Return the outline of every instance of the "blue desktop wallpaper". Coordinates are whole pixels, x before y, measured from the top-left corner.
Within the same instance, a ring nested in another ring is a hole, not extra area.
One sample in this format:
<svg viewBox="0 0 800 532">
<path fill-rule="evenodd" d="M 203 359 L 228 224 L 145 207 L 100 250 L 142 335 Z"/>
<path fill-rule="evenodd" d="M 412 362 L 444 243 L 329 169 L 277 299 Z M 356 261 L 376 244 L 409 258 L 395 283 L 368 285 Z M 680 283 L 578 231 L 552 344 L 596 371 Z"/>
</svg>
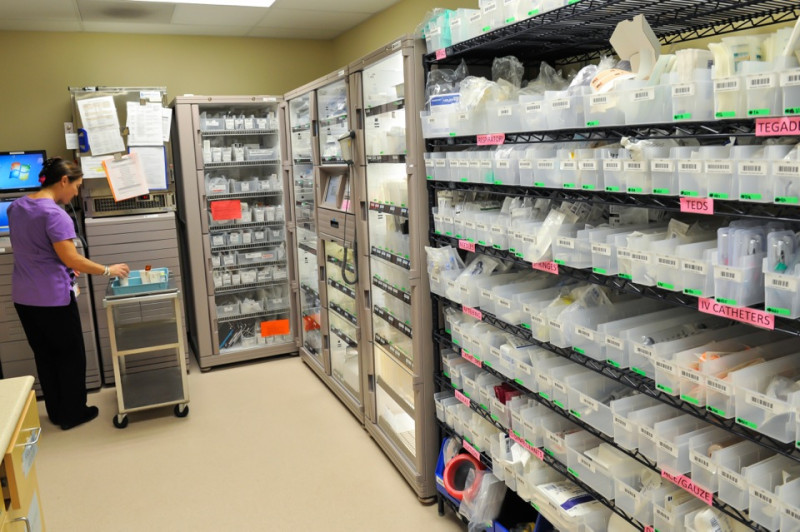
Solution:
<svg viewBox="0 0 800 532">
<path fill-rule="evenodd" d="M 20 153 L 12 154 L 2 153 L 0 156 L 0 191 L 15 191 L 27 189 L 38 189 L 40 185 L 39 180 L 39 175 L 44 161 L 42 153 Z"/>
</svg>

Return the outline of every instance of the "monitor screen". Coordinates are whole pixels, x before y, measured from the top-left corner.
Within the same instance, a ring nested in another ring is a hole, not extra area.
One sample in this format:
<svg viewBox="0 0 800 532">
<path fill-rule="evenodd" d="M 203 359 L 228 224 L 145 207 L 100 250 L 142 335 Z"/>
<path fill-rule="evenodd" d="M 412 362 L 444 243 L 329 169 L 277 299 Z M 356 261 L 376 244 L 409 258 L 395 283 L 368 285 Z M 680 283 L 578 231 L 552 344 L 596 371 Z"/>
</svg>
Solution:
<svg viewBox="0 0 800 532">
<path fill-rule="evenodd" d="M 9 222 L 8 215 L 7 211 L 9 206 L 14 200 L 0 200 L 0 235 L 4 235 L 9 233 Z"/>
<path fill-rule="evenodd" d="M 0 192 L 16 192 L 40 188 L 39 175 L 46 157 L 45 151 L 40 151 L 12 152 L 0 152 Z"/>
</svg>

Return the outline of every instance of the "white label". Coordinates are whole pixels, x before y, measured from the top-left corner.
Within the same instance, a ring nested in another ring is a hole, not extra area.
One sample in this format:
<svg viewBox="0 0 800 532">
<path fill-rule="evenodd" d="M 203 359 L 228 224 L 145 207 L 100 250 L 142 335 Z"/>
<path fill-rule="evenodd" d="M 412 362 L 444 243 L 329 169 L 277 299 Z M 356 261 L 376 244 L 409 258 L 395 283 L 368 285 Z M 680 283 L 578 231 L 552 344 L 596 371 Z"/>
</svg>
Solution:
<svg viewBox="0 0 800 532">
<path fill-rule="evenodd" d="M 526 104 L 525 109 L 526 113 L 536 113 L 541 112 L 542 108 L 542 102 L 534 102 Z"/>
<path fill-rule="evenodd" d="M 735 486 L 740 489 L 744 489 L 744 483 L 742 478 L 740 475 L 733 473 L 728 470 L 724 469 L 719 469 L 718 473 L 720 477 L 731 483 Z"/>
<path fill-rule="evenodd" d="M 649 263 L 649 253 L 632 251 L 630 254 L 630 259 L 635 262 L 644 263 Z"/>
<path fill-rule="evenodd" d="M 740 174 L 747 175 L 754 175 L 763 176 L 767 175 L 767 164 L 763 162 L 755 161 L 748 161 L 744 162 L 740 162 L 738 165 L 738 170 Z"/>
<path fill-rule="evenodd" d="M 470 16 L 469 19 L 470 23 L 473 23 L 478 21 L 482 17 L 481 12 L 477 12 Z"/>
<path fill-rule="evenodd" d="M 563 98 L 561 99 L 556 99 L 551 101 L 550 104 L 551 109 L 557 111 L 566 110 L 570 108 L 570 98 Z"/>
<path fill-rule="evenodd" d="M 709 459 L 699 453 L 692 451 L 690 457 L 692 463 L 696 464 L 706 470 L 712 473 L 716 473 L 716 465 L 711 463 Z"/>
<path fill-rule="evenodd" d="M 593 342 L 594 342 L 594 331 L 590 329 L 580 326 L 575 326 L 575 330 L 576 334 L 585 338 Z"/>
<path fill-rule="evenodd" d="M 662 159 L 651 160 L 651 171 L 656 172 L 674 172 L 675 168 L 674 160 Z"/>
<path fill-rule="evenodd" d="M 616 426 L 618 426 L 627 431 L 630 431 L 632 427 L 630 425 L 625 418 L 622 417 L 617 415 L 613 415 L 613 421 Z"/>
<path fill-rule="evenodd" d="M 507 309 L 511 309 L 512 305 L 510 299 L 502 298 L 497 298 L 497 304 Z"/>
<path fill-rule="evenodd" d="M 555 320 L 549 320 L 548 323 L 549 327 L 560 331 L 562 328 L 562 324 L 559 322 Z"/>
<path fill-rule="evenodd" d="M 426 168 L 433 168 L 435 167 L 435 163 L 436 161 L 432 159 L 425 159 L 425 164 Z"/>
<path fill-rule="evenodd" d="M 670 374 L 676 375 L 677 373 L 675 366 L 673 364 L 666 362 L 662 360 L 655 360 L 655 365 L 657 368 Z"/>
<path fill-rule="evenodd" d="M 619 481 L 618 485 L 620 489 L 625 495 L 630 497 L 636 501 L 638 501 L 639 496 L 639 492 L 635 491 L 634 489 L 623 483 Z"/>
<path fill-rule="evenodd" d="M 480 161 L 476 159 L 468 161 L 468 167 L 471 168 L 479 168 L 480 166 Z"/>
<path fill-rule="evenodd" d="M 784 503 L 782 510 L 783 515 L 787 516 L 797 522 L 800 522 L 800 512 L 791 507 Z"/>
<path fill-rule="evenodd" d="M 523 236 L 521 240 L 526 243 L 531 244 L 536 244 L 537 240 L 537 235 L 535 234 L 527 234 Z"/>
<path fill-rule="evenodd" d="M 488 231 L 488 226 L 485 224 L 476 222 L 475 226 L 478 231 Z"/>
<path fill-rule="evenodd" d="M 492 12 L 495 11 L 497 7 L 497 3 L 493 1 L 494 2 L 489 2 L 484 4 L 482 8 L 483 14 L 487 14 Z"/>
<path fill-rule="evenodd" d="M 657 256 L 656 261 L 658 265 L 672 269 L 678 269 L 680 261 L 676 257 L 670 256 Z"/>
<path fill-rule="evenodd" d="M 714 91 L 717 92 L 738 91 L 740 86 L 739 85 L 739 78 L 728 78 L 723 80 L 718 80 L 714 82 Z"/>
<path fill-rule="evenodd" d="M 434 162 L 434 166 L 437 168 L 442 168 L 446 167 L 447 163 L 447 159 L 435 159 Z"/>
<path fill-rule="evenodd" d="M 496 161 L 496 165 L 498 169 L 509 169 L 510 167 L 510 160 L 505 159 L 507 160 L 498 160 Z"/>
<path fill-rule="evenodd" d="M 776 85 L 776 75 L 773 73 L 769 74 L 765 74 L 751 75 L 747 76 L 747 90 L 767 89 L 772 88 Z"/>
<path fill-rule="evenodd" d="M 575 171 L 577 167 L 576 161 L 560 161 L 560 169 L 563 171 Z"/>
<path fill-rule="evenodd" d="M 441 27 L 437 26 L 427 31 L 426 34 L 427 37 L 432 37 L 440 35 L 442 31 Z"/>
<path fill-rule="evenodd" d="M 670 442 L 663 440 L 659 439 L 658 442 L 659 449 L 664 451 L 677 458 L 678 456 L 678 450 L 675 445 Z"/>
<path fill-rule="evenodd" d="M 728 383 L 720 379 L 713 377 L 708 376 L 706 379 L 706 386 L 715 392 L 720 393 L 727 396 L 731 396 L 733 393 L 732 386 Z"/>
<path fill-rule="evenodd" d="M 621 171 L 622 167 L 622 162 L 618 160 L 611 160 L 605 159 L 607 160 L 603 160 L 603 167 L 604 171 L 609 171 L 616 172 Z"/>
<path fill-rule="evenodd" d="M 547 375 L 539 374 L 537 377 L 541 382 L 544 386 L 544 387 L 549 389 L 552 388 L 552 382 L 551 378 Z"/>
<path fill-rule="evenodd" d="M 669 524 L 672 524 L 673 519 L 672 516 L 659 506 L 654 506 L 654 513 Z"/>
<path fill-rule="evenodd" d="M 787 408 L 785 404 L 777 400 L 769 398 L 761 394 L 747 391 L 745 399 L 746 403 L 752 405 L 776 415 L 784 413 Z"/>
<path fill-rule="evenodd" d="M 598 402 L 591 398 L 583 394 L 580 394 L 579 399 L 580 403 L 585 406 L 589 408 L 593 411 L 599 411 L 599 406 Z"/>
<path fill-rule="evenodd" d="M 736 269 L 732 269 L 728 267 L 716 265 L 714 267 L 714 278 L 719 279 L 726 280 L 738 283 L 744 282 L 743 275 L 743 271 Z"/>
<path fill-rule="evenodd" d="M 559 237 L 557 240 L 557 244 L 559 247 L 563 247 L 571 249 L 575 249 L 575 239 L 567 237 Z"/>
<path fill-rule="evenodd" d="M 622 339 L 613 336 L 607 335 L 605 339 L 606 345 L 615 349 L 620 350 L 624 350 L 625 343 Z"/>
<path fill-rule="evenodd" d="M 599 168 L 596 160 L 579 160 L 578 166 L 581 171 L 595 171 Z"/>
<path fill-rule="evenodd" d="M 702 383 L 702 375 L 698 373 L 688 369 L 682 368 L 680 371 L 680 376 L 685 379 L 690 380 L 697 383 Z"/>
<path fill-rule="evenodd" d="M 592 460 L 582 455 L 578 455 L 577 459 L 579 464 L 587 469 L 593 473 L 596 473 L 596 469 L 595 465 Z"/>
<path fill-rule="evenodd" d="M 728 174 L 733 172 L 733 166 L 731 162 L 721 161 L 708 161 L 705 166 L 706 172 L 708 173 L 723 174 L 728 173 Z"/>
<path fill-rule="evenodd" d="M 625 171 L 636 172 L 642 172 L 646 170 L 645 163 L 639 161 L 624 161 L 624 167 Z"/>
<path fill-rule="evenodd" d="M 635 345 L 634 349 L 635 353 L 649 359 L 653 359 L 654 358 L 654 354 L 652 350 L 641 345 Z"/>
<path fill-rule="evenodd" d="M 783 72 L 781 75 L 781 86 L 785 87 L 790 86 L 796 86 L 800 85 L 800 71 L 795 70 L 793 71 Z"/>
<path fill-rule="evenodd" d="M 555 169 L 555 160 L 553 159 L 545 159 L 543 160 L 538 160 L 537 163 L 537 169 L 544 170 L 551 170 Z"/>
<path fill-rule="evenodd" d="M 684 173 L 695 173 L 699 174 L 702 170 L 702 166 L 701 163 L 693 161 L 679 161 L 679 172 Z"/>
<path fill-rule="evenodd" d="M 491 231 L 493 234 L 502 235 L 506 233 L 506 229 L 504 227 L 500 226 L 492 226 Z"/>
<path fill-rule="evenodd" d="M 498 117 L 504 117 L 511 116 L 512 114 L 512 107 L 510 106 L 503 106 L 498 108 L 497 113 Z"/>
<path fill-rule="evenodd" d="M 450 26 L 451 28 L 455 28 L 460 27 L 460 26 L 462 23 L 462 18 L 458 17 L 459 18 L 454 18 L 454 19 L 450 21 Z"/>
<path fill-rule="evenodd" d="M 767 287 L 773 288 L 784 291 L 796 292 L 798 288 L 798 279 L 796 278 L 771 273 L 767 273 L 765 277 Z"/>
<path fill-rule="evenodd" d="M 555 434 L 551 432 L 547 432 L 547 439 L 551 442 L 556 445 L 560 448 L 563 447 L 564 440 Z"/>
<path fill-rule="evenodd" d="M 516 366 L 517 370 L 529 376 L 533 375 L 532 374 L 532 367 L 529 365 L 522 362 L 517 362 Z"/>
<path fill-rule="evenodd" d="M 774 496 L 770 493 L 760 488 L 754 486 L 750 486 L 749 491 L 751 496 L 770 506 L 775 506 Z"/>
<path fill-rule="evenodd" d="M 655 436 L 652 428 L 645 426 L 640 426 L 639 429 L 639 434 L 643 436 L 652 441 L 655 441 Z"/>
<path fill-rule="evenodd" d="M 533 161 L 529 160 L 520 160 L 519 159 L 518 164 L 519 169 L 523 169 L 528 170 L 533 168 Z"/>
<path fill-rule="evenodd" d="M 591 247 L 591 252 L 605 256 L 611 256 L 611 246 L 604 244 L 593 244 Z"/>
<path fill-rule="evenodd" d="M 774 173 L 779 176 L 790 177 L 800 177 L 800 164 L 794 163 L 781 162 L 773 164 Z"/>
<path fill-rule="evenodd" d="M 685 271 L 701 275 L 705 275 L 706 271 L 707 263 L 693 260 L 689 259 L 683 259 L 681 266 L 682 270 Z"/>
<path fill-rule="evenodd" d="M 486 169 L 490 169 L 492 166 L 492 161 L 489 159 L 482 159 L 478 162 L 480 162 L 480 167 Z"/>
<path fill-rule="evenodd" d="M 607 105 L 609 101 L 609 96 L 606 94 L 602 94 L 598 95 L 594 95 L 590 97 L 590 106 L 598 106 Z"/>
<path fill-rule="evenodd" d="M 567 394 L 568 392 L 566 387 L 565 384 L 560 381 L 553 379 L 553 388 L 558 391 L 563 392 L 561 393 Z"/>
<path fill-rule="evenodd" d="M 655 96 L 655 89 L 652 87 L 648 88 L 645 88 L 634 91 L 633 101 L 637 102 L 641 101 L 654 100 Z"/>
<path fill-rule="evenodd" d="M 695 84 L 690 83 L 688 84 L 680 84 L 672 86 L 672 97 L 687 97 L 694 96 L 695 92 Z"/>
</svg>

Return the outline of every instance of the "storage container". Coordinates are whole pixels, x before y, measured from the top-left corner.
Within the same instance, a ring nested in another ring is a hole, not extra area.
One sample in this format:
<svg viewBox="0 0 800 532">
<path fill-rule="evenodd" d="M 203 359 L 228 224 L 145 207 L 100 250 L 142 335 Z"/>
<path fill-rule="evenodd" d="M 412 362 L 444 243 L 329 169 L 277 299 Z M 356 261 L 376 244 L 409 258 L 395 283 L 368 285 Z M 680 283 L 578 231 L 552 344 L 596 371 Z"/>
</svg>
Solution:
<svg viewBox="0 0 800 532">
<path fill-rule="evenodd" d="M 743 442 L 716 452 L 714 458 L 717 468 L 718 494 L 720 501 L 740 511 L 745 511 L 749 506 L 749 483 L 745 475 L 749 467 L 768 461 L 775 456 L 773 452 L 762 446 L 751 442 Z"/>
<path fill-rule="evenodd" d="M 732 119 L 737 118 L 739 119 L 747 117 L 746 108 L 745 93 L 743 89 L 744 81 L 740 76 L 732 76 L 723 78 L 715 78 L 713 82 L 714 98 L 714 115 L 716 119 Z"/>
<path fill-rule="evenodd" d="M 780 523 L 780 508 L 777 493 L 780 488 L 785 489 L 786 478 L 796 478 L 800 472 L 800 464 L 790 458 L 779 455 L 749 467 L 745 471 L 745 478 L 748 484 L 749 494 L 749 516 L 751 520 L 770 530 L 778 530 Z"/>
<path fill-rule="evenodd" d="M 629 418 L 632 413 L 656 406 L 668 406 L 660 404 L 657 400 L 643 394 L 638 394 L 611 401 L 610 406 L 612 414 L 614 435 L 613 436 L 615 444 L 625 449 L 634 450 L 638 447 L 638 424 Z"/>
<path fill-rule="evenodd" d="M 773 162 L 785 158 L 790 152 L 793 146 L 770 145 L 766 146 L 757 146 L 755 150 L 751 150 L 751 155 L 749 159 L 737 162 L 737 172 L 736 176 L 738 183 L 738 198 L 742 201 L 762 203 L 770 203 L 774 201 L 777 183 L 787 183 L 787 181 L 778 178 L 775 171 L 782 168 L 775 168 Z"/>
<path fill-rule="evenodd" d="M 600 127 L 621 125 L 625 125 L 625 117 L 624 112 L 619 103 L 620 97 L 620 93 L 615 91 L 599 94 L 588 94 L 584 96 L 585 124 L 586 127 Z"/>
<path fill-rule="evenodd" d="M 569 404 L 570 413 L 582 421 L 611 437 L 614 436 L 613 417 L 610 405 L 612 401 L 620 399 L 631 394 L 633 390 L 623 384 L 593 372 L 571 376 L 566 379 L 569 395 Z"/>
<path fill-rule="evenodd" d="M 710 69 L 695 69 L 693 73 L 692 82 L 680 83 L 675 80 L 671 80 L 672 106 L 673 120 L 677 122 L 690 121 L 710 121 L 714 119 L 713 96 L 713 86 Z"/>
</svg>

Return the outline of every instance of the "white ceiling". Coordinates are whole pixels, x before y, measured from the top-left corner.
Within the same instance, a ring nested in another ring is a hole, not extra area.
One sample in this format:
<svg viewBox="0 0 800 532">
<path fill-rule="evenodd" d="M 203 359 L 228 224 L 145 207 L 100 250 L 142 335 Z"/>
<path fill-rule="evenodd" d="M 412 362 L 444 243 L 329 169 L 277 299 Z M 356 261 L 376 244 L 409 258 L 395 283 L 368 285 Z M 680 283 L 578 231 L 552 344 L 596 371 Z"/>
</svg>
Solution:
<svg viewBox="0 0 800 532">
<path fill-rule="evenodd" d="M 88 32 L 233 36 L 310 39 L 332 39 L 400 0 L 278 0 L 269 8 L 234 7 L 176 4 L 166 1 L 162 3 L 136 2 L 128 0 L 0 0 L 0 30 Z"/>
</svg>

